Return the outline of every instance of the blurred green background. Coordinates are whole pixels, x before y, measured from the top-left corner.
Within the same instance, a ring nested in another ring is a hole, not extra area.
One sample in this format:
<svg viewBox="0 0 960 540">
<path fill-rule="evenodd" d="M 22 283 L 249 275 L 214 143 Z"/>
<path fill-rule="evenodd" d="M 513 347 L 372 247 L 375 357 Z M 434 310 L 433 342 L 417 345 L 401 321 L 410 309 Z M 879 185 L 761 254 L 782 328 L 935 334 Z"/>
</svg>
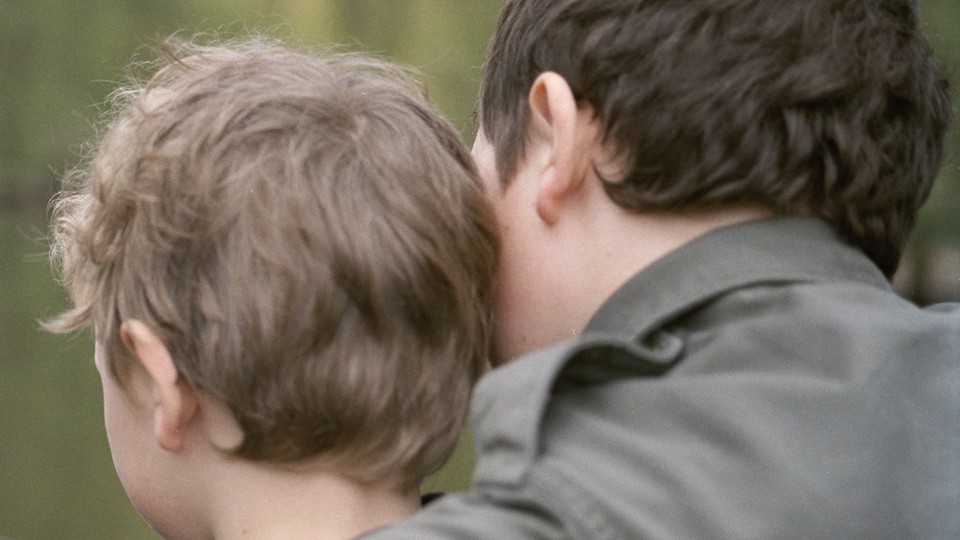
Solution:
<svg viewBox="0 0 960 540">
<path fill-rule="evenodd" d="M 338 42 L 352 49 L 373 51 L 419 69 L 433 99 L 471 141 L 474 129 L 468 120 L 475 100 L 483 54 L 501 3 L 493 0 L 59 0 L 0 0 L 0 539 L 123 539 L 156 538 L 129 504 L 115 476 L 103 433 L 99 382 L 92 363 L 92 343 L 88 332 L 71 337 L 45 335 L 36 322 L 66 306 L 66 298 L 55 282 L 46 257 L 46 203 L 56 189 L 58 175 L 76 161 L 81 145 L 90 135 L 99 107 L 133 57 L 152 58 L 150 45 L 172 33 L 216 32 L 224 38 L 252 30 L 306 44 Z M 903 269 L 895 281 L 902 292 L 921 303 L 960 299 L 960 143 L 955 122 L 938 188 L 923 214 Z M 955 104 L 960 80 L 960 0 L 920 0 L 925 29 L 939 56 L 953 71 Z M 458 490 L 467 486 L 472 459 L 465 444 L 446 468 L 424 484 L 426 490 Z"/>
</svg>

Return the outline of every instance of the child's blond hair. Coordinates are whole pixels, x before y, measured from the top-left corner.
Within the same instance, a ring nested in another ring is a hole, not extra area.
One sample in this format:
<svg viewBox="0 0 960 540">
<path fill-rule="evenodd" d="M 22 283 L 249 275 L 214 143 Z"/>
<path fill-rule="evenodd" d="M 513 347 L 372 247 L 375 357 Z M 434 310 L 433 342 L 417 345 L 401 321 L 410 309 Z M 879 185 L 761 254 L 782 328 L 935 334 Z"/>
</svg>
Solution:
<svg viewBox="0 0 960 540">
<path fill-rule="evenodd" d="M 165 63 L 145 85 L 134 85 L 115 94 L 117 107 L 90 161 L 68 175 L 64 192 L 54 204 L 56 254 L 74 307 L 47 325 L 64 332 L 93 323 L 112 375 L 122 382 L 132 360 L 119 335 L 122 320 L 142 319 L 164 340 L 184 380 L 227 403 L 246 436 L 234 453 L 245 458 L 288 463 L 316 457 L 359 480 L 413 482 L 437 468 L 453 449 L 467 407 L 471 385 L 482 371 L 487 355 L 489 293 L 497 254 L 495 225 L 471 160 L 456 131 L 425 98 L 422 90 L 404 70 L 372 58 L 351 54 L 304 54 L 258 39 L 223 47 L 172 43 L 165 46 Z"/>
</svg>

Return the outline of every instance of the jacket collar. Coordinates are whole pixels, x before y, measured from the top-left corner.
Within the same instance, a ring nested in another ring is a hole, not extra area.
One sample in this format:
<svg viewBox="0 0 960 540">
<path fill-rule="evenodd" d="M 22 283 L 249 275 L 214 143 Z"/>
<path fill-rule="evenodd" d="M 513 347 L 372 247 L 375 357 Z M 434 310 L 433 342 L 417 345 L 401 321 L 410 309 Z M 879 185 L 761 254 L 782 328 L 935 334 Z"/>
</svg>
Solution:
<svg viewBox="0 0 960 540">
<path fill-rule="evenodd" d="M 813 218 L 778 218 L 735 225 L 713 231 L 685 245 L 636 274 L 602 305 L 581 337 L 527 354 L 485 375 L 474 392 L 471 414 L 478 460 L 474 480 L 477 485 L 491 483 L 516 486 L 524 479 L 539 451 L 540 428 L 551 396 L 562 386 L 598 383 L 629 373 L 633 376 L 657 376 L 667 372 L 683 354 L 683 340 L 658 329 L 675 317 L 734 289 L 760 283 L 835 281 L 854 281 L 889 290 L 890 286 L 881 272 L 858 250 L 839 241 L 826 224 Z"/>
<path fill-rule="evenodd" d="M 840 241 L 829 226 L 819 219 L 804 217 L 778 217 L 747 222 L 717 229 L 697 238 L 658 260 L 631 278 L 604 302 L 588 324 L 584 334 L 596 332 L 631 339 L 645 335 L 684 312 L 697 307 L 722 294 L 738 288 L 764 283 L 791 282 L 850 281 L 864 283 L 886 290 L 891 288 L 883 273 L 858 249 Z"/>
</svg>

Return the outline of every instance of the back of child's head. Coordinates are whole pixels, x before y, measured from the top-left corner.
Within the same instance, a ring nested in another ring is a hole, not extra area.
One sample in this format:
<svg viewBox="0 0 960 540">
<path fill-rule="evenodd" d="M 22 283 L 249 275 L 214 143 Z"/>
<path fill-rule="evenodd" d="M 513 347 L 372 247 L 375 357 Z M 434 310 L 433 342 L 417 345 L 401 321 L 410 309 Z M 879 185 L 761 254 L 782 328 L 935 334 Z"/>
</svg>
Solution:
<svg viewBox="0 0 960 540">
<path fill-rule="evenodd" d="M 506 182 L 523 156 L 528 92 L 538 73 L 555 70 L 567 80 L 577 101 L 592 106 L 602 125 L 603 141 L 612 145 L 624 162 L 624 175 L 605 179 L 607 193 L 618 205 L 634 211 L 702 211 L 730 205 L 760 205 L 779 213 L 818 215 L 830 223 L 841 236 L 863 249 L 888 275 L 894 272 L 905 240 L 936 176 L 951 112 L 947 81 L 918 28 L 916 1 L 906 0 L 509 0 L 489 50 L 481 90 L 481 125 L 496 152 L 501 180 Z"/>
<path fill-rule="evenodd" d="M 241 447 L 231 450 L 245 459 L 290 463 L 314 458 L 359 480 L 411 483 L 439 466 L 452 449 L 466 411 L 470 389 L 486 362 L 489 293 L 496 257 L 496 232 L 474 166 L 456 131 L 425 98 L 423 92 L 405 71 L 369 57 L 347 54 L 302 54 L 259 39 L 224 47 L 168 43 L 164 64 L 145 85 L 135 85 L 115 94 L 116 109 L 90 161 L 69 174 L 64 194 L 55 205 L 56 245 L 74 307 L 50 324 L 61 332 L 93 323 L 111 374 L 123 382 L 132 360 L 119 335 L 121 321 L 138 318 L 148 324 L 166 343 L 182 378 L 227 404 L 245 434 Z"/>
</svg>

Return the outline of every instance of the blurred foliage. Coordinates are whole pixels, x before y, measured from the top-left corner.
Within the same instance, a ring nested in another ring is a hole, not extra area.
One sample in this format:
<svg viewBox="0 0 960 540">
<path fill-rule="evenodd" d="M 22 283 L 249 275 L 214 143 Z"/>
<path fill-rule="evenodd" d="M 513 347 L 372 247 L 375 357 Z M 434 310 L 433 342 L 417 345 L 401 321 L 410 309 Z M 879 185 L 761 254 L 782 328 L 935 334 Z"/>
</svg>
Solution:
<svg viewBox="0 0 960 540">
<path fill-rule="evenodd" d="M 960 104 L 960 0 L 920 0 L 921 17 L 923 28 L 937 56 L 947 68 L 951 78 L 955 117 L 947 137 L 943 166 L 929 201 L 921 212 L 916 230 L 912 237 L 908 257 L 895 281 L 903 293 L 921 304 L 947 300 L 960 301 L 960 118 L 956 107 Z"/>
<path fill-rule="evenodd" d="M 4 1 L 0 22 L 0 107 L 4 128 L 0 148 L 4 181 L 49 181 L 49 165 L 62 163 L 70 156 L 66 151 L 88 135 L 88 121 L 96 116 L 96 107 L 115 84 L 134 55 L 152 57 L 151 45 L 174 33 L 186 36 L 199 32 L 227 37 L 253 30 L 303 43 L 342 43 L 346 46 L 376 52 L 421 68 L 432 96 L 446 113 L 462 126 L 472 109 L 484 49 L 496 16 L 497 6 L 490 2 L 461 3 L 438 0 L 353 1 L 283 0 L 234 1 L 220 0 L 167 1 L 88 0 L 80 3 L 61 0 L 36 0 L 25 2 Z"/>
<path fill-rule="evenodd" d="M 493 30 L 500 2 L 489 0 L 89 0 L 0 0 L 0 279 L 0 536 L 14 539 L 155 538 L 129 504 L 115 476 L 103 433 L 98 379 L 92 364 L 92 345 L 88 333 L 69 338 L 46 335 L 38 330 L 37 320 L 55 313 L 67 303 L 54 280 L 45 257 L 46 201 L 55 190 L 57 175 L 77 160 L 81 142 L 90 136 L 99 108 L 133 58 L 153 58 L 152 46 L 170 34 L 190 35 L 200 32 L 225 38 L 254 31 L 303 44 L 340 43 L 351 49 L 373 51 L 419 69 L 433 99 L 470 141 L 474 131 L 468 120 L 474 104 L 485 45 Z M 960 298 L 960 137 L 956 121 L 950 135 L 945 165 L 931 201 L 921 215 L 908 263 L 897 281 L 902 290 L 922 302 Z M 924 27 L 936 52 L 953 72 L 955 104 L 960 100 L 960 3 L 956 0 L 920 0 Z M 429 491 L 465 488 L 471 465 L 470 453 L 461 449 L 447 468 L 424 484 Z"/>
</svg>

